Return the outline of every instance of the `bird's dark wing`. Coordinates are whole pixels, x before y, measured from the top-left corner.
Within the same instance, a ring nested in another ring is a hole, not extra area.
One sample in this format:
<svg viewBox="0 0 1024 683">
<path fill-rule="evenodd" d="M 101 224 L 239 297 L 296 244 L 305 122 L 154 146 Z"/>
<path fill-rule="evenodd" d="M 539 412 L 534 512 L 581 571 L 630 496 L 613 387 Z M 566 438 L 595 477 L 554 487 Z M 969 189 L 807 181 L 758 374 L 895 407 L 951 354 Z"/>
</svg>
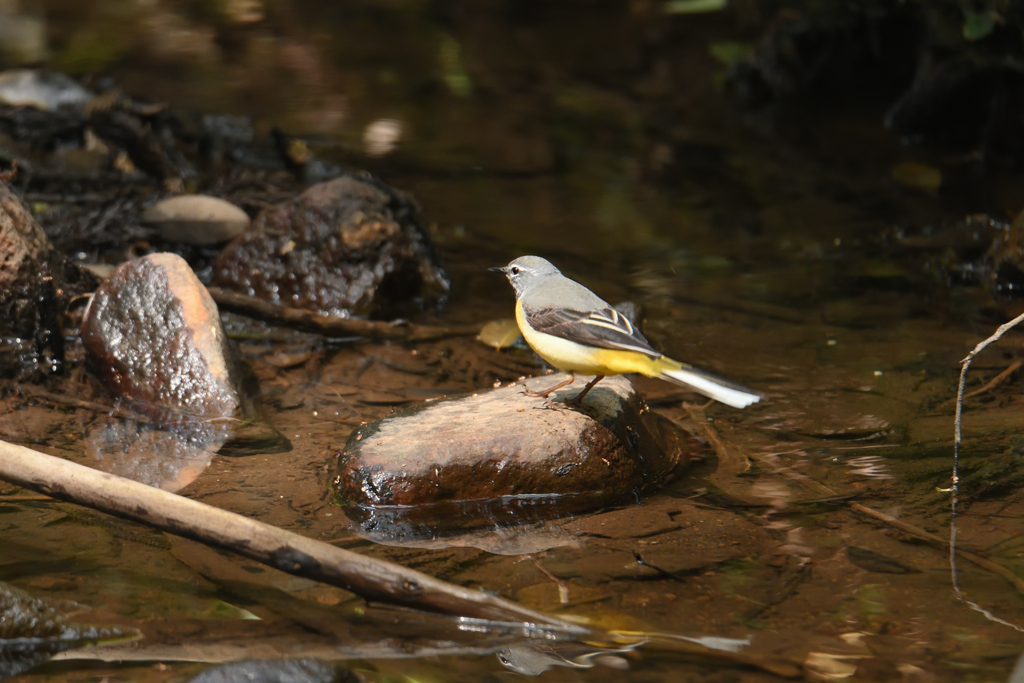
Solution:
<svg viewBox="0 0 1024 683">
<path fill-rule="evenodd" d="M 563 308 L 541 307 L 533 308 L 523 305 L 523 312 L 528 323 L 534 330 L 582 344 L 596 347 L 632 351 L 642 353 L 654 359 L 660 358 L 662 354 L 652 348 L 647 340 L 626 317 L 611 307 L 597 310 L 583 311 Z"/>
</svg>

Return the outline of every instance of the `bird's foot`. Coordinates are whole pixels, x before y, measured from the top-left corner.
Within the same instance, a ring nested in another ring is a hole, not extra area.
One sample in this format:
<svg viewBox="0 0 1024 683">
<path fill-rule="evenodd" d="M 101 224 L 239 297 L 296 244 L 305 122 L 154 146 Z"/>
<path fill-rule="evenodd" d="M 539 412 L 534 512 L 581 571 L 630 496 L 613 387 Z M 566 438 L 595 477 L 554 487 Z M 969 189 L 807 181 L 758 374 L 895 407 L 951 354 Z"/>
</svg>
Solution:
<svg viewBox="0 0 1024 683">
<path fill-rule="evenodd" d="M 582 407 L 582 403 L 584 398 L 595 385 L 605 377 L 601 375 L 597 375 L 593 380 L 588 383 L 580 393 L 573 397 L 565 400 L 564 403 L 572 407 L 578 408 Z"/>
<path fill-rule="evenodd" d="M 570 385 L 575 381 L 575 376 L 571 374 L 568 379 L 561 382 L 553 386 L 546 390 L 538 392 L 529 389 L 525 389 L 524 395 L 531 397 L 547 398 L 554 392 L 562 387 Z"/>
</svg>

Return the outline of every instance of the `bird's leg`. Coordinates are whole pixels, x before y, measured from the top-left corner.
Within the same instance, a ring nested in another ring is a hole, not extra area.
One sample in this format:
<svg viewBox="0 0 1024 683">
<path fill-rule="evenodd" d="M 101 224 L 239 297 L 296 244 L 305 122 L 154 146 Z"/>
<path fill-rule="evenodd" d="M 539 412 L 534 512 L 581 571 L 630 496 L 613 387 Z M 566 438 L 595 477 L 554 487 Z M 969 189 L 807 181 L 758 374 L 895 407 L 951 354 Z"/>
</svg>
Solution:
<svg viewBox="0 0 1024 683">
<path fill-rule="evenodd" d="M 605 376 L 601 375 L 597 375 L 593 380 L 589 382 L 581 392 L 575 397 L 566 402 L 576 405 L 580 405 L 583 399 L 586 395 L 598 382 L 602 380 Z"/>
<path fill-rule="evenodd" d="M 526 396 L 535 397 L 546 398 L 555 391 L 565 386 L 572 384 L 575 380 L 575 374 L 570 374 L 569 378 L 544 391 L 538 392 L 526 389 L 525 394 Z"/>
</svg>

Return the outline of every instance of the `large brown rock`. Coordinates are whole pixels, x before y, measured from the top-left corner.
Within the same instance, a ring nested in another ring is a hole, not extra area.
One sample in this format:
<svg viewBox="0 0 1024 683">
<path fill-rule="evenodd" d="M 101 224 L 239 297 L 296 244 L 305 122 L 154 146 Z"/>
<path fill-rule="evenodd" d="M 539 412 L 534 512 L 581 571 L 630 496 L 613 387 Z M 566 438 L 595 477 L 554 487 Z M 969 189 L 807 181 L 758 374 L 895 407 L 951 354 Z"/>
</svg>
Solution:
<svg viewBox="0 0 1024 683">
<path fill-rule="evenodd" d="M 685 431 L 647 409 L 627 378 L 606 378 L 589 393 L 582 408 L 570 408 L 559 401 L 582 390 L 582 376 L 572 388 L 556 392 L 550 401 L 525 395 L 523 383 L 461 398 L 426 404 L 362 426 L 353 433 L 339 458 L 334 486 L 350 517 L 360 522 L 381 523 L 408 522 L 438 528 L 485 523 L 490 515 L 513 509 L 517 516 L 534 513 L 548 514 L 591 508 L 625 499 L 664 480 L 697 452 L 697 444 Z M 525 385 L 535 390 L 546 388 L 563 379 L 563 374 L 526 380 Z"/>
<path fill-rule="evenodd" d="M 222 327 L 217 306 L 184 259 L 171 253 L 158 253 L 127 262 L 118 267 L 94 294 L 81 326 L 81 335 L 90 365 L 112 391 L 135 401 L 143 410 L 169 421 L 237 416 L 244 407 L 235 360 Z"/>
<path fill-rule="evenodd" d="M 296 199 L 261 212 L 248 231 L 225 247 L 216 264 L 214 278 L 217 284 L 273 302 L 338 316 L 393 315 L 412 305 L 434 302 L 448 293 L 448 280 L 433 249 L 429 235 L 417 220 L 417 209 L 408 197 L 371 178 L 346 176 L 312 186 Z"/>
</svg>

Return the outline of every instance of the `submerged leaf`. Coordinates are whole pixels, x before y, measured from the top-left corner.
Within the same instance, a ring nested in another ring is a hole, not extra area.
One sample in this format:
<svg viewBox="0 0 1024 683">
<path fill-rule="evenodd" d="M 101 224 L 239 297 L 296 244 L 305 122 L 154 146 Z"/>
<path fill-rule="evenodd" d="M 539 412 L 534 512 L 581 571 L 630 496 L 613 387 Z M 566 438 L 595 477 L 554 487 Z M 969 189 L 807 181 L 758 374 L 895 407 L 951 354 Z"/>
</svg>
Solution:
<svg viewBox="0 0 1024 683">
<path fill-rule="evenodd" d="M 891 172 L 892 178 L 900 184 L 933 193 L 938 191 L 942 184 L 942 175 L 940 170 L 926 164 L 915 162 L 901 162 L 894 167 Z"/>
</svg>

